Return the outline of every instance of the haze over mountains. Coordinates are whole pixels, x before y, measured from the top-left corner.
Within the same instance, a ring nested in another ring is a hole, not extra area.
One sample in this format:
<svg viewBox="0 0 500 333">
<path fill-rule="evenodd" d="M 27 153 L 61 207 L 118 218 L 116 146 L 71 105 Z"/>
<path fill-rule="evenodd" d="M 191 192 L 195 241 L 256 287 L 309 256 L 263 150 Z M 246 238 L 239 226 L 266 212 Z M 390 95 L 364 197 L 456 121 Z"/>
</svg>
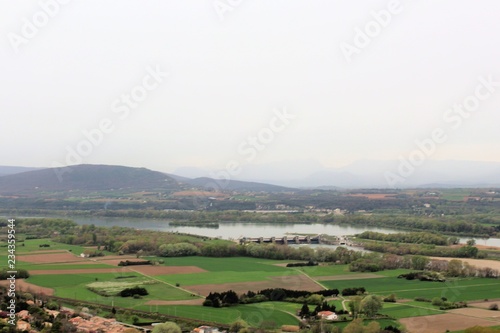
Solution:
<svg viewBox="0 0 500 333">
<path fill-rule="evenodd" d="M 422 187 L 500 187 L 500 163 L 467 161 L 428 161 L 422 166 L 413 168 L 396 161 L 377 161 L 363 160 L 345 167 L 333 169 L 324 168 L 314 162 L 296 163 L 291 162 L 263 165 L 248 165 L 241 169 L 239 174 L 232 176 L 225 170 L 211 171 L 193 168 L 178 169 L 172 174 L 147 169 L 122 166 L 98 165 L 82 165 L 72 166 L 61 169 L 43 169 L 39 168 L 0 166 L 0 194 L 27 194 L 33 191 L 66 191 L 70 190 L 89 191 L 120 190 L 135 191 L 175 191 L 187 188 L 246 191 L 265 191 L 270 192 L 285 191 L 293 188 L 391 188 L 386 179 L 388 173 L 397 176 L 404 175 L 395 187 L 401 188 Z M 297 177 L 292 179 L 287 175 L 296 170 Z"/>
<path fill-rule="evenodd" d="M 73 191 L 83 193 L 107 191 L 113 191 L 125 193 L 140 192 L 154 192 L 177 191 L 188 189 L 216 189 L 248 191 L 260 191 L 273 192 L 287 190 L 287 188 L 279 186 L 252 182 L 244 182 L 232 180 L 230 182 L 203 177 L 194 179 L 181 177 L 147 169 L 121 166 L 101 165 L 77 165 L 59 169 L 55 168 L 44 169 L 14 173 L 0 177 L 0 194 L 7 195 L 23 195 Z"/>
<path fill-rule="evenodd" d="M 353 188 L 386 188 L 395 187 L 399 188 L 420 187 L 483 187 L 500 186 L 500 163 L 496 162 L 468 161 L 460 161 L 448 160 L 442 161 L 430 160 L 426 161 L 420 166 L 412 166 L 409 162 L 372 160 L 360 160 L 341 168 L 326 168 L 312 160 L 303 161 L 288 161 L 271 164 L 259 165 L 245 165 L 236 178 L 241 180 L 262 182 L 291 187 L 330 187 Z M 188 177 L 213 177 L 219 174 L 221 170 L 212 171 L 194 168 L 182 168 L 174 171 L 175 174 Z M 403 178 L 404 181 L 397 182 L 393 187 L 386 179 L 387 173 Z"/>
</svg>

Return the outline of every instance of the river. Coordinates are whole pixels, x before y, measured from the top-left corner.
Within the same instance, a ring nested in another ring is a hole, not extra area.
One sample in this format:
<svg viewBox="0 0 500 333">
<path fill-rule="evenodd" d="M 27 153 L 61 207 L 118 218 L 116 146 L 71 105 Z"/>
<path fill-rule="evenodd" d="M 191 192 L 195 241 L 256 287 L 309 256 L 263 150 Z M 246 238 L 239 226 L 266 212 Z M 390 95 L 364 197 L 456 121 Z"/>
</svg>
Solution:
<svg viewBox="0 0 500 333">
<path fill-rule="evenodd" d="M 349 226 L 330 224 L 299 224 L 301 223 L 287 224 L 253 223 L 231 222 L 220 222 L 218 228 L 212 228 L 189 226 L 173 226 L 169 224 L 169 220 L 164 220 L 132 218 L 89 217 L 79 217 L 69 217 L 79 224 L 91 224 L 108 227 L 116 226 L 129 227 L 139 229 L 186 233 L 210 237 L 215 237 L 223 239 L 237 239 L 241 237 L 282 237 L 288 234 L 324 234 L 336 236 L 351 235 L 357 234 L 366 231 L 372 231 L 384 233 L 390 233 L 403 232 L 400 230 L 385 228 L 366 227 L 356 226 Z M 496 238 L 482 239 L 477 238 L 475 242 L 479 245 L 500 246 L 500 239 Z M 459 242 L 464 243 L 471 238 L 461 238 Z"/>
</svg>

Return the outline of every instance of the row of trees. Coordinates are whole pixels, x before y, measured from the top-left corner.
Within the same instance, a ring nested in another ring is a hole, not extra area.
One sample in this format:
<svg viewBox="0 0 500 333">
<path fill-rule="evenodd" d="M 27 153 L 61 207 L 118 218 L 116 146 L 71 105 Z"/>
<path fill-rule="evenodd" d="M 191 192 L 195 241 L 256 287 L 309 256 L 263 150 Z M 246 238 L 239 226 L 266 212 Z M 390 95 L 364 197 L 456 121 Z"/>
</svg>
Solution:
<svg viewBox="0 0 500 333">
<path fill-rule="evenodd" d="M 433 245 L 410 244 L 394 243 L 364 242 L 363 247 L 367 250 L 376 252 L 389 253 L 400 255 L 415 255 L 436 256 L 447 257 L 470 258 L 483 258 L 488 257 L 486 253 L 478 250 L 475 246 L 468 245 L 460 247 L 437 247 Z"/>
<path fill-rule="evenodd" d="M 230 306 L 240 304 L 245 304 L 272 301 L 284 301 L 298 303 L 303 303 L 321 305 L 323 302 L 325 297 L 335 296 L 339 294 L 339 289 L 334 289 L 322 290 L 315 292 L 277 288 L 269 288 L 257 292 L 249 291 L 241 295 L 239 295 L 232 290 L 224 292 L 211 292 L 206 298 L 203 304 L 204 306 L 219 307 Z"/>
<path fill-rule="evenodd" d="M 385 254 L 381 255 L 374 253 L 367 254 L 361 258 L 356 260 L 349 265 L 350 271 L 371 272 L 387 269 L 396 269 L 401 268 L 422 271 L 430 271 L 442 273 L 446 276 L 451 277 L 477 277 L 496 278 L 500 277 L 500 272 L 496 269 L 488 267 L 477 267 L 470 264 L 459 259 L 446 260 L 432 259 L 428 257 L 419 255 L 409 256 L 400 256 L 392 254 Z"/>
<path fill-rule="evenodd" d="M 0 280 L 5 280 L 9 278 L 13 275 L 15 275 L 15 278 L 18 279 L 22 279 L 29 278 L 30 274 L 29 273 L 26 269 L 16 268 L 16 272 L 15 274 L 9 273 L 8 274 L 9 270 L 5 268 L 0 270 Z"/>
<path fill-rule="evenodd" d="M 387 234 L 376 232 L 370 231 L 366 231 L 362 233 L 357 235 L 357 237 L 363 239 L 383 241 L 392 242 L 397 242 L 419 244 L 447 245 L 454 244 L 458 242 L 458 237 L 448 237 L 428 232 L 413 232 L 397 233 Z"/>
</svg>

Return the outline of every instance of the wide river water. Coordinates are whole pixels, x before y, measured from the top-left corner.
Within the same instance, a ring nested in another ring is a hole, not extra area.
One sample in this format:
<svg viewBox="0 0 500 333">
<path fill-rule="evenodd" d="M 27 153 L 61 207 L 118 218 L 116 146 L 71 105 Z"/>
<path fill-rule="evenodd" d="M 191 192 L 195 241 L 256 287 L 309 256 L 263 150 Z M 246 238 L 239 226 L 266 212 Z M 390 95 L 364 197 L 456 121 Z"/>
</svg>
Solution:
<svg viewBox="0 0 500 333">
<path fill-rule="evenodd" d="M 239 222 L 220 222 L 218 228 L 212 228 L 189 226 L 174 226 L 169 224 L 169 220 L 122 218 L 92 217 L 69 217 L 77 223 L 81 225 L 86 224 L 91 224 L 108 227 L 116 226 L 129 227 L 137 229 L 165 231 L 194 234 L 202 236 L 215 237 L 226 239 L 237 239 L 241 237 L 280 237 L 290 234 L 324 234 L 336 236 L 352 235 L 368 231 L 373 231 L 385 233 L 390 233 L 403 232 L 397 229 L 339 225 L 331 224 L 302 224 L 298 223 L 292 224 L 245 223 Z M 490 238 L 488 239 L 476 239 L 476 243 L 479 245 L 500 246 L 500 239 L 496 238 Z M 471 238 L 461 238 L 459 242 L 464 243 Z"/>
</svg>

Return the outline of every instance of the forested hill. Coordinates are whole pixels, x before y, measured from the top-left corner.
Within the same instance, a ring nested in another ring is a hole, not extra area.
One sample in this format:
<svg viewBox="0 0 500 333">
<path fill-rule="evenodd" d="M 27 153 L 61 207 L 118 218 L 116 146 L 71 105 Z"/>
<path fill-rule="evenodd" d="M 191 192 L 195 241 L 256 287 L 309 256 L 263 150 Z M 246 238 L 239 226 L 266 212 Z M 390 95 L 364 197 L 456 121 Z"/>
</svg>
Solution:
<svg viewBox="0 0 500 333">
<path fill-rule="evenodd" d="M 26 172 L 0 177 L 0 194 L 18 194 L 38 192 L 71 191 L 98 191 L 119 190 L 134 191 L 173 190 L 181 189 L 179 183 L 171 177 L 163 173 L 142 168 L 136 168 L 120 166 L 98 165 L 78 165 L 61 168 L 53 168 Z"/>
<path fill-rule="evenodd" d="M 243 190 L 253 192 L 280 192 L 287 191 L 291 190 L 291 188 L 263 183 L 257 182 L 251 182 L 241 181 L 230 179 L 231 180 L 224 179 L 216 180 L 212 178 L 206 177 L 202 177 L 193 179 L 171 175 L 173 178 L 177 179 L 181 182 L 187 184 L 197 188 L 209 190 L 215 189 L 219 190 L 236 190 L 234 191 Z"/>
<path fill-rule="evenodd" d="M 144 192 L 159 192 L 163 193 L 189 189 L 212 190 L 229 190 L 262 192 L 279 192 L 289 190 L 288 188 L 263 183 L 247 182 L 232 180 L 215 180 L 211 178 L 202 178 L 192 179 L 168 174 L 143 168 L 107 165 L 93 165 L 86 164 L 57 168 L 51 168 L 17 173 L 4 176 L 0 176 L 0 195 L 8 196 L 42 194 L 73 191 L 79 193 L 113 191 L 117 194 L 121 193 Z"/>
</svg>

